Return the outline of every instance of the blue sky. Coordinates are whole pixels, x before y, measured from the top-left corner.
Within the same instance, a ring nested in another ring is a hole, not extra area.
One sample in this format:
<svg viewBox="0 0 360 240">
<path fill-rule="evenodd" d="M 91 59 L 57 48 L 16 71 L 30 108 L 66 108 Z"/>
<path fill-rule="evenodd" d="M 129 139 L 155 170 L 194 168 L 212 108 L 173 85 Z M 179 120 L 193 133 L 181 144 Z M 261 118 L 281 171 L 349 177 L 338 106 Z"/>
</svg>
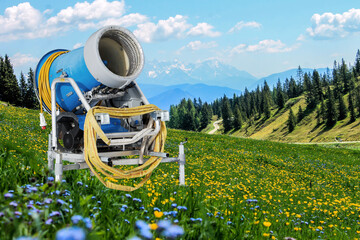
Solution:
<svg viewBox="0 0 360 240">
<path fill-rule="evenodd" d="M 48 51 L 60 48 L 70 50 L 83 45 L 89 36 L 99 28 L 108 24 L 117 24 L 129 28 L 138 38 L 144 48 L 145 58 L 170 61 L 176 59 L 189 63 L 193 63 L 210 59 L 217 59 L 259 77 L 301 66 L 313 68 L 332 67 L 334 61 L 343 58 L 348 62 L 353 63 L 356 51 L 360 48 L 360 3 L 354 0 L 333 1 L 335 0 L 319 1 L 259 0 L 255 1 L 225 0 L 220 1 L 198 0 L 184 0 L 180 1 L 166 0 L 140 0 L 122 1 L 100 0 L 77 1 L 73 0 L 60 1 L 40 0 L 21 1 L 17 0 L 0 0 L 0 55 L 9 54 L 17 74 L 21 71 L 27 72 L 29 67 L 35 68 L 38 60 Z"/>
</svg>

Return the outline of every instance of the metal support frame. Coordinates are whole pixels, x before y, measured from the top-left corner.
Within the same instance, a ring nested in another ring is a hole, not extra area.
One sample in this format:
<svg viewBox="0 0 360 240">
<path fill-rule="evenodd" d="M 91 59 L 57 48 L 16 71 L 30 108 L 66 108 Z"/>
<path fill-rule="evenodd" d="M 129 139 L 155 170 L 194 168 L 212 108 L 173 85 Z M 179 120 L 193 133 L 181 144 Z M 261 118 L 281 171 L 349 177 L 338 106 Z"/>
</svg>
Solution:
<svg viewBox="0 0 360 240">
<path fill-rule="evenodd" d="M 48 156 L 48 169 L 55 172 L 55 181 L 62 181 L 63 171 L 82 169 L 88 169 L 89 167 L 84 159 L 84 154 L 65 153 L 57 149 L 56 108 L 56 85 L 60 83 L 70 83 L 82 104 L 88 112 L 91 108 L 75 81 L 71 78 L 64 78 L 60 77 L 53 80 L 51 87 L 51 103 L 52 107 L 51 111 L 52 117 L 52 131 L 49 135 Z M 103 152 L 99 153 L 99 156 L 102 161 L 109 164 L 110 160 L 112 165 L 136 165 L 145 163 L 148 159 L 144 159 L 143 155 L 162 157 L 161 163 L 166 163 L 177 162 L 179 165 L 179 185 L 184 186 L 185 184 L 185 158 L 184 145 L 187 141 L 179 143 L 179 154 L 177 158 L 170 158 L 169 154 L 160 152 L 148 152 L 145 146 L 147 144 L 151 144 L 160 130 L 160 125 L 159 120 L 155 120 L 155 129 L 145 128 L 142 130 L 145 135 L 140 150 L 109 152 Z M 140 140 L 139 136 L 141 132 L 133 132 L 115 133 L 105 134 L 110 138 L 116 138 L 111 141 L 111 146 L 115 145 L 122 146 L 128 145 Z M 131 159 L 117 159 L 117 158 L 131 155 L 139 155 L 139 158 Z M 73 164 L 63 165 L 63 161 L 71 162 Z M 139 87 L 136 85 L 137 89 L 141 91 Z"/>
</svg>

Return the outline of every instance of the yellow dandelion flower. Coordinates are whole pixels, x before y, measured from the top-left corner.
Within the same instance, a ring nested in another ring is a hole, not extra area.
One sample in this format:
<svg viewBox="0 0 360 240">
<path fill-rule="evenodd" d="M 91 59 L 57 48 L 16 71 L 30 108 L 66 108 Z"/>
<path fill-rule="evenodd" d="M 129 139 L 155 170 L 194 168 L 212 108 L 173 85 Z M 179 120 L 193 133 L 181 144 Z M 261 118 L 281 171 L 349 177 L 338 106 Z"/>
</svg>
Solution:
<svg viewBox="0 0 360 240">
<path fill-rule="evenodd" d="M 266 221 L 262 223 L 264 224 L 263 225 L 266 227 L 270 227 L 271 225 L 271 223 Z"/>
<path fill-rule="evenodd" d="M 152 230 L 156 230 L 158 227 L 159 226 L 155 223 L 151 223 L 153 224 L 149 224 L 150 229 Z"/>
<path fill-rule="evenodd" d="M 161 218 L 163 216 L 163 212 L 155 211 L 154 214 L 156 218 Z"/>
</svg>

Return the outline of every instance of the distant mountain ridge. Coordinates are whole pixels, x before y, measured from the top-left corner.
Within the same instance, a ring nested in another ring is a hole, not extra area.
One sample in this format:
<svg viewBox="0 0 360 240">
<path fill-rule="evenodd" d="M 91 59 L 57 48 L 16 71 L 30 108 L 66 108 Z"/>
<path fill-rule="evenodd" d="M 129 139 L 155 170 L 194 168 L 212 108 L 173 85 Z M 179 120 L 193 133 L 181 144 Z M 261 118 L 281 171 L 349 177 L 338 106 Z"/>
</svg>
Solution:
<svg viewBox="0 0 360 240">
<path fill-rule="evenodd" d="M 183 98 L 194 98 L 198 99 L 199 98 L 204 102 L 211 102 L 225 95 L 232 97 L 234 93 L 237 95 L 241 94 L 241 91 L 225 87 L 214 86 L 210 86 L 205 84 L 181 84 L 177 85 L 165 86 L 153 84 L 143 84 L 139 83 L 139 85 L 145 96 L 146 96 L 150 103 L 154 104 L 161 108 L 165 110 L 169 109 L 171 105 L 179 104 Z"/>
<path fill-rule="evenodd" d="M 208 85 L 218 86 L 241 90 L 253 83 L 258 79 L 245 71 L 242 71 L 232 66 L 223 63 L 217 60 L 208 60 L 200 63 L 186 64 L 176 60 L 174 61 L 162 62 L 153 60 L 146 62 L 143 70 L 137 81 L 138 83 L 147 84 L 154 84 L 166 86 L 185 84 L 196 84 L 200 83 Z"/>
<path fill-rule="evenodd" d="M 216 99 L 226 95 L 231 98 L 234 93 L 238 95 L 246 88 L 250 91 L 255 89 L 258 85 L 262 86 L 265 79 L 271 88 L 277 84 L 278 78 L 283 83 L 285 79 L 293 76 L 297 81 L 297 68 L 291 69 L 281 72 L 272 74 L 266 77 L 258 79 L 247 72 L 241 70 L 217 60 L 209 60 L 199 63 L 186 64 L 177 60 L 171 61 L 147 61 L 142 72 L 137 81 L 148 100 L 165 110 L 169 109 L 171 105 L 179 104 L 183 98 L 199 98 L 204 102 L 212 102 Z M 320 68 L 316 70 L 321 74 L 327 73 L 330 69 L 324 68 Z M 302 68 L 303 73 L 308 72 L 312 74 L 314 69 L 308 68 Z"/>
<path fill-rule="evenodd" d="M 208 60 L 203 62 L 187 64 L 177 60 L 171 61 L 158 61 L 154 60 L 146 62 L 143 70 L 137 80 L 138 84 L 146 84 L 162 86 L 171 86 L 185 84 L 201 84 L 231 88 L 243 91 L 245 87 L 249 90 L 255 89 L 258 85 L 262 85 L 265 79 L 270 87 L 275 86 L 279 78 L 281 82 L 284 82 L 286 78 L 290 78 L 292 75 L 296 80 L 298 68 L 296 68 L 273 74 L 259 79 L 247 72 L 240 70 L 235 67 L 224 63 L 218 60 Z M 328 68 L 320 68 L 316 70 L 321 74 L 327 73 Z M 314 69 L 310 68 L 302 68 L 303 73 L 308 72 L 312 73 Z"/>
</svg>

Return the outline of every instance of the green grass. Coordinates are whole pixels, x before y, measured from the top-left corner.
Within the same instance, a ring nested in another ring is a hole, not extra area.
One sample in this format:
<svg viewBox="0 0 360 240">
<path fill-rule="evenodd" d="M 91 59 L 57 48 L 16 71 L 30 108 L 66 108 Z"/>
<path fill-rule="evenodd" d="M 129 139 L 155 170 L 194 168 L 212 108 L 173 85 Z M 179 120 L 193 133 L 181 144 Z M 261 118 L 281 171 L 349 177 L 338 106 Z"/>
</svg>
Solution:
<svg viewBox="0 0 360 240">
<path fill-rule="evenodd" d="M 65 183 L 57 183 L 49 182 L 47 177 L 51 175 L 46 169 L 47 134 L 49 130 L 41 131 L 38 125 L 38 112 L 14 107 L 7 107 L 0 105 L 0 214 L 0 239 L 10 239 L 22 236 L 31 236 L 43 239 L 53 239 L 56 232 L 64 227 L 76 225 L 71 219 L 75 214 L 90 219 L 93 227 L 86 227 L 82 221 L 78 225 L 86 230 L 89 239 L 124 239 L 141 233 L 134 227 L 136 221 L 143 220 L 152 224 L 166 218 L 185 229 L 184 239 L 283 239 L 290 236 L 299 239 L 352 239 L 360 237 L 360 201 L 360 169 L 359 152 L 351 149 L 326 148 L 314 145 L 295 145 L 276 142 L 237 138 L 221 135 L 213 135 L 169 129 L 165 150 L 172 156 L 176 156 L 179 142 L 187 138 L 186 151 L 186 187 L 178 187 L 178 164 L 160 164 L 147 184 L 127 197 L 124 192 L 107 189 L 95 178 L 91 177 L 88 170 L 64 172 Z M 153 214 L 156 206 L 164 215 L 158 218 Z M 10 190 L 14 190 L 12 198 L 5 198 L 4 194 Z M 165 238 L 156 231 L 152 231 L 155 237 Z M 186 206 L 187 210 L 181 210 L 179 206 Z M 52 223 L 45 224 L 51 217 Z M 127 208 L 121 211 L 124 204 Z"/>
</svg>

